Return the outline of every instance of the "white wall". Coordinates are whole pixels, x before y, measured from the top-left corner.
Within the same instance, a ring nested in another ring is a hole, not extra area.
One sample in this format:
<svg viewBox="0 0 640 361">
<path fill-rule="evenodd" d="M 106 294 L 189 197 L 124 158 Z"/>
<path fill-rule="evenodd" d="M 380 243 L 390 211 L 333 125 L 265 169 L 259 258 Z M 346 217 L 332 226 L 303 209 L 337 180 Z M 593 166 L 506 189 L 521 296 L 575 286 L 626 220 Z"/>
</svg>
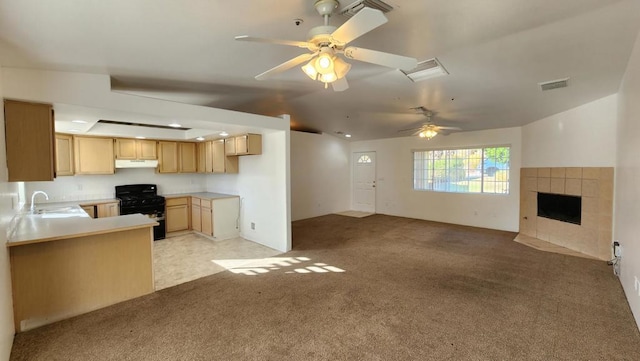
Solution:
<svg viewBox="0 0 640 361">
<path fill-rule="evenodd" d="M 115 185 L 146 183 L 157 184 L 159 194 L 164 195 L 193 192 L 201 192 L 206 190 L 207 175 L 201 174 L 157 174 L 154 169 L 146 169 L 117 169 L 115 175 L 80 175 L 59 177 L 50 182 L 29 182 L 25 183 L 26 196 L 30 197 L 33 191 L 40 190 L 45 191 L 49 196 L 49 202 L 71 201 L 115 198 Z M 36 203 L 42 203 L 46 202 L 43 197 L 37 197 Z"/>
<path fill-rule="evenodd" d="M 289 164 L 288 160 L 289 146 L 289 130 L 285 131 L 273 131 L 262 133 L 262 155 L 239 156 L 239 173 L 234 175 L 210 175 L 207 179 L 207 191 L 234 194 L 238 194 L 241 199 L 241 220 L 240 233 L 243 238 L 256 242 L 280 251 L 285 252 L 291 249 L 291 235 L 289 207 Z M 251 229 L 251 223 L 255 223 L 255 229 Z"/>
<path fill-rule="evenodd" d="M 291 132 L 291 163 L 292 173 L 291 177 L 292 221 L 343 211 L 350 209 L 350 145 L 346 141 L 330 135 L 299 132 Z"/>
<path fill-rule="evenodd" d="M 503 129 L 456 133 L 446 136 L 439 135 L 429 141 L 416 137 L 410 137 L 354 142 L 351 147 L 351 152 L 376 151 L 376 191 L 376 212 L 385 214 L 495 229 L 517 231 L 519 226 L 519 175 L 521 164 L 521 128 L 507 128 Z M 413 191 L 413 165 L 412 150 L 419 150 L 490 145 L 511 145 L 510 195 L 474 194 L 463 194 L 421 191 Z"/>
<path fill-rule="evenodd" d="M 617 106 L 617 95 L 614 94 L 555 115 L 533 122 L 522 127 L 522 167 L 565 167 L 569 166 L 588 167 L 612 167 L 615 163 Z"/>
<path fill-rule="evenodd" d="M 8 183 L 6 160 L 4 126 L 4 112 L 0 112 L 0 243 L 1 247 L 0 252 L 0 360 L 9 360 L 14 334 L 11 279 L 10 278 L 10 266 L 8 250 L 5 246 L 7 229 L 8 224 L 15 213 L 13 209 L 13 203 L 18 204 L 17 183 Z M 2 88 L 2 74 L 0 74 L 0 99 L 3 95 Z"/>
<path fill-rule="evenodd" d="M 640 35 L 636 41 L 629 63 L 618 94 L 617 145 L 616 184 L 615 182 L 614 238 L 620 242 L 623 250 L 621 266 L 621 275 L 620 279 L 637 324 L 640 325 L 640 225 L 638 221 L 640 217 L 640 57 Z"/>
</svg>

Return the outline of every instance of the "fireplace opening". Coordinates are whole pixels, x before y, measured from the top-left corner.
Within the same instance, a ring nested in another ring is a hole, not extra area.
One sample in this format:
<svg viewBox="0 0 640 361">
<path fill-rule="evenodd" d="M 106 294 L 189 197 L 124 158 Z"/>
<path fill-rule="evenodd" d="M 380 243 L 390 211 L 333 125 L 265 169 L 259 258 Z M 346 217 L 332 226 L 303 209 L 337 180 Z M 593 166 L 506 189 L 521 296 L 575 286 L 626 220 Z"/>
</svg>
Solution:
<svg viewBox="0 0 640 361">
<path fill-rule="evenodd" d="M 537 198 L 537 206 L 538 204 L 537 215 L 540 217 L 548 218 L 579 225 L 581 224 L 581 197 L 555 194 L 542 193 L 538 193 Z"/>
</svg>

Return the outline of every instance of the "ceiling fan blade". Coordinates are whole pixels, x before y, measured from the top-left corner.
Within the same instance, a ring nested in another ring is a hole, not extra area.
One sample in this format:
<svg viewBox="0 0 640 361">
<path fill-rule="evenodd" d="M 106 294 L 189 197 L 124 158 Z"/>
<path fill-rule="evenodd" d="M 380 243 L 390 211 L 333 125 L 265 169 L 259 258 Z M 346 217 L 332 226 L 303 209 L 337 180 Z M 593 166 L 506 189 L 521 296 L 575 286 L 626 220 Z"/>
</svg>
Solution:
<svg viewBox="0 0 640 361">
<path fill-rule="evenodd" d="M 350 42 L 368 32 L 386 23 L 388 20 L 380 10 L 365 7 L 357 13 L 346 22 L 343 24 L 331 34 L 331 39 L 340 43 L 345 44 Z"/>
<path fill-rule="evenodd" d="M 255 75 L 255 79 L 260 80 L 264 80 L 271 76 L 285 71 L 305 62 L 316 56 L 316 53 L 305 53 L 287 61 L 279 65 L 256 76 Z"/>
<path fill-rule="evenodd" d="M 243 41 L 247 41 L 265 43 L 283 45 L 292 46 L 296 46 L 302 48 L 306 48 L 311 50 L 315 50 L 316 46 L 314 44 L 306 42 L 285 40 L 254 37 L 246 35 L 236 36 L 234 40 Z"/>
<path fill-rule="evenodd" d="M 334 91 L 339 92 L 343 91 L 348 89 L 349 87 L 346 77 L 343 77 L 331 83 Z"/>
<path fill-rule="evenodd" d="M 441 126 L 436 125 L 435 127 L 439 129 L 448 130 L 462 130 L 461 128 L 457 127 Z"/>
<path fill-rule="evenodd" d="M 421 127 L 413 127 L 415 128 L 410 128 L 398 130 L 398 132 L 402 132 L 411 131 L 420 130 L 423 128 Z"/>
<path fill-rule="evenodd" d="M 417 65 L 417 59 L 409 57 L 367 49 L 353 47 L 349 47 L 344 50 L 344 55 L 348 58 L 385 66 L 398 69 L 407 70 L 414 69 Z"/>
</svg>

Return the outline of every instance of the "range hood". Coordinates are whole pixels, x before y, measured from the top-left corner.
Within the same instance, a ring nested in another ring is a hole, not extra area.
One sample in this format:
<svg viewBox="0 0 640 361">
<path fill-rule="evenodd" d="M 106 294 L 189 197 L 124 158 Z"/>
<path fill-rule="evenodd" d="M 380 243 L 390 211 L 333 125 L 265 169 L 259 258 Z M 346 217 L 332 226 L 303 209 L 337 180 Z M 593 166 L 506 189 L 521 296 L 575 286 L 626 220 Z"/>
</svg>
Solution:
<svg viewBox="0 0 640 361">
<path fill-rule="evenodd" d="M 158 165 L 158 160 L 130 160 L 117 159 L 115 162 L 115 168 L 156 168 Z"/>
</svg>

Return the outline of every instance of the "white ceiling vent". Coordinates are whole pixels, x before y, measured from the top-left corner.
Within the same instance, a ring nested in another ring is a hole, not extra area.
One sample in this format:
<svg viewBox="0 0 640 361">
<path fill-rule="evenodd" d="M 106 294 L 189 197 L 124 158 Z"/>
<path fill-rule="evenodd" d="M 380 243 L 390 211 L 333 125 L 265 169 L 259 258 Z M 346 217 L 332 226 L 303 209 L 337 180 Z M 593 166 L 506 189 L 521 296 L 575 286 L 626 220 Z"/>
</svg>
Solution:
<svg viewBox="0 0 640 361">
<path fill-rule="evenodd" d="M 409 71 L 402 71 L 408 78 L 415 82 L 449 74 L 445 68 L 442 65 L 436 57 L 431 59 L 425 60 L 418 63 L 417 67 Z"/>
<path fill-rule="evenodd" d="M 542 91 L 546 91 L 554 89 L 563 88 L 568 86 L 568 84 L 569 78 L 562 78 L 564 79 L 560 79 L 539 83 L 538 83 Z"/>
<path fill-rule="evenodd" d="M 362 8 L 367 7 L 379 10 L 383 12 L 383 13 L 387 13 L 394 9 L 392 6 L 380 0 L 359 0 L 355 1 L 344 1 L 348 4 L 341 7 L 338 11 L 339 14 L 347 17 L 351 17 L 361 10 Z"/>
</svg>

